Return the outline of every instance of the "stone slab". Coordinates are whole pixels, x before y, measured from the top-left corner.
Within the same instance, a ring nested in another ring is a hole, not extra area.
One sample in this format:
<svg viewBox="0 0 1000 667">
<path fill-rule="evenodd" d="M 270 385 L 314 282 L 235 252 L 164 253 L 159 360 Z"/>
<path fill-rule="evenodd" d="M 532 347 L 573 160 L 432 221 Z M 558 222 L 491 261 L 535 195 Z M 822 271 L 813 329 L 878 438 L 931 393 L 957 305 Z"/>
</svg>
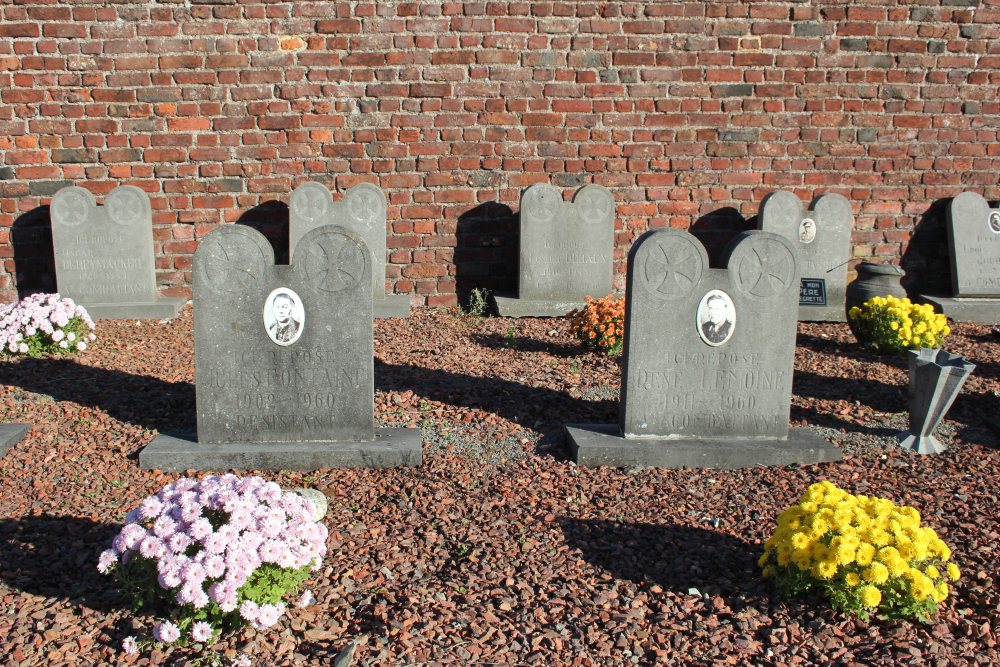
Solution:
<svg viewBox="0 0 1000 667">
<path fill-rule="evenodd" d="M 991 209 L 987 200 L 977 193 L 963 192 L 951 201 L 947 210 L 947 226 L 950 251 L 952 286 L 952 297 L 980 297 L 989 296 L 1000 297 L 1000 209 Z"/>
<path fill-rule="evenodd" d="M 503 296 L 493 295 L 497 315 L 505 317 L 561 317 L 576 309 L 582 308 L 587 304 L 582 300 L 557 300 L 535 299 L 522 299 L 510 296 Z"/>
<path fill-rule="evenodd" d="M 20 423 L 5 423 L 0 425 L 0 457 L 6 454 L 9 449 L 24 439 L 32 425 Z"/>
<path fill-rule="evenodd" d="M 692 468 L 732 469 L 759 466 L 782 466 L 794 464 L 812 464 L 842 459 L 842 451 L 808 428 L 791 428 L 786 439 L 713 439 L 623 438 L 617 424 L 569 424 L 565 426 L 570 450 L 576 464 L 586 466 Z"/>
<path fill-rule="evenodd" d="M 189 299 L 182 297 L 159 297 L 149 302 L 123 303 L 92 303 L 85 306 L 89 315 L 95 320 L 102 319 L 116 320 L 125 319 L 151 319 L 162 320 L 175 318 Z"/>
<path fill-rule="evenodd" d="M 218 444 L 199 443 L 193 436 L 158 435 L 140 454 L 140 468 L 145 470 L 156 469 L 173 472 L 190 470 L 223 472 L 229 470 L 313 470 L 357 467 L 372 468 L 406 466 L 419 466 L 422 462 L 422 439 L 420 429 L 393 428 L 389 429 L 375 429 L 374 441 L 325 443 L 319 442 L 287 443 L 238 442 Z"/>
<path fill-rule="evenodd" d="M 961 298 L 930 295 L 918 295 L 915 300 L 921 303 L 927 303 L 933 305 L 936 311 L 957 322 L 968 322 L 995 325 L 1000 325 L 1000 298 Z"/>
<path fill-rule="evenodd" d="M 851 232 L 854 224 L 850 201 L 838 194 L 827 194 L 819 197 L 807 211 L 797 196 L 791 192 L 777 191 L 764 198 L 759 215 L 759 229 L 780 234 L 790 240 L 798 251 L 802 281 L 821 280 L 825 283 L 826 305 L 808 305 L 800 302 L 798 316 L 799 321 L 846 321 L 845 300 L 848 262 L 851 258 Z"/>
<path fill-rule="evenodd" d="M 371 261 L 369 249 L 357 235 L 341 226 L 327 225 L 309 231 L 295 247 L 290 265 L 275 265 L 271 244 L 258 232 L 246 226 L 230 225 L 217 229 L 202 240 L 194 256 L 193 274 L 196 396 L 198 440 L 203 443 L 340 442 L 371 441 L 374 437 L 374 390 Z"/>
<path fill-rule="evenodd" d="M 411 313 L 410 295 L 404 294 L 386 294 L 384 298 L 377 298 L 373 299 L 373 317 L 378 318 L 409 317 Z"/>
<path fill-rule="evenodd" d="M 167 318 L 177 314 L 172 309 L 176 301 L 169 299 L 162 300 L 157 296 L 151 209 L 148 194 L 135 186 L 119 186 L 105 196 L 104 206 L 97 206 L 95 196 L 82 187 L 72 186 L 59 190 L 53 197 L 50 208 L 57 288 L 61 296 L 70 298 L 85 307 L 93 319 L 112 319 L 120 312 L 127 318 Z"/>
<path fill-rule="evenodd" d="M 724 268 L 710 268 L 706 248 L 689 232 L 667 228 L 648 232 L 635 243 L 630 252 L 627 278 L 626 319 L 619 425 L 626 437 L 715 438 L 784 438 L 788 431 L 799 290 L 798 255 L 791 241 L 782 235 L 758 230 L 743 232 L 730 243 L 723 259 Z"/>
<path fill-rule="evenodd" d="M 805 322 L 847 322 L 845 307 L 843 303 L 838 306 L 812 306 L 800 305 L 798 312 L 798 320 Z"/>
</svg>

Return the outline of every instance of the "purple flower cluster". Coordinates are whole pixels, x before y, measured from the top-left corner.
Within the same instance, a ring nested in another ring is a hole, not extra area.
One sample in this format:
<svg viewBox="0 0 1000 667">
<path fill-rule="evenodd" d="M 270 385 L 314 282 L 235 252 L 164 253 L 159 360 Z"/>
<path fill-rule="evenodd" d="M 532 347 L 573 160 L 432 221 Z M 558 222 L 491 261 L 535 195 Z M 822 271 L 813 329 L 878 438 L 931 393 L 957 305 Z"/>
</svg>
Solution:
<svg viewBox="0 0 1000 667">
<path fill-rule="evenodd" d="M 96 327 L 84 308 L 68 298 L 62 298 L 57 294 L 33 294 L 14 304 L 0 304 L 0 352 L 7 354 L 29 354 L 33 346 L 44 351 L 66 352 L 86 350 L 88 341 L 93 341 L 96 337 L 92 331 Z M 77 325 L 74 320 L 81 322 L 83 326 Z"/>
<path fill-rule="evenodd" d="M 258 477 L 243 478 L 228 474 L 208 477 L 200 481 L 181 478 L 145 500 L 127 515 L 124 527 L 114 539 L 111 547 L 100 555 L 98 568 L 103 574 L 135 557 L 155 562 L 158 585 L 171 594 L 178 605 L 202 609 L 214 603 L 225 613 L 236 613 L 259 630 L 274 626 L 285 612 L 285 604 L 260 604 L 241 594 L 241 588 L 258 568 L 269 564 L 284 569 L 318 568 L 326 552 L 327 528 L 313 519 L 314 507 L 308 500 L 292 492 L 283 492 L 277 484 Z M 180 637 L 175 625 L 164 622 L 153 633 L 159 641 L 171 642 Z M 196 623 L 191 633 L 196 641 L 207 641 L 213 631 L 210 625 Z"/>
</svg>

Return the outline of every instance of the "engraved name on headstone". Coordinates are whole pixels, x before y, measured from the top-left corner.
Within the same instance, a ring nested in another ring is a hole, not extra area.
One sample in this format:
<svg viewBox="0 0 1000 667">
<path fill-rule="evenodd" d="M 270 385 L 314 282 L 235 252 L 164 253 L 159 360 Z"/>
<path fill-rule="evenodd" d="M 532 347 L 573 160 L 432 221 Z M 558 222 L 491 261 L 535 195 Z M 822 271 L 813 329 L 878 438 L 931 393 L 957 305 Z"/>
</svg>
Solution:
<svg viewBox="0 0 1000 667">
<path fill-rule="evenodd" d="M 948 209 L 948 235 L 951 253 L 952 294 L 957 297 L 1000 297 L 1000 209 L 991 209 L 986 199 L 977 193 L 963 192 L 952 200 Z"/>
<path fill-rule="evenodd" d="M 850 241 L 853 219 L 850 202 L 843 196 L 836 194 L 826 194 L 817 199 L 810 210 L 806 210 L 797 196 L 790 192 L 778 191 L 767 196 L 762 203 L 759 218 L 759 226 L 761 230 L 777 233 L 792 241 L 798 252 L 801 271 L 799 321 L 842 321 L 846 318 L 844 306 L 848 261 L 851 256 Z"/>
<path fill-rule="evenodd" d="M 199 441 L 207 443 L 252 442 L 369 441 L 373 439 L 373 346 L 371 304 L 371 258 L 365 243 L 354 233 L 333 225 L 308 232 L 295 247 L 291 265 L 274 265 L 272 248 L 261 234 L 244 226 L 229 226 L 218 229 L 203 240 L 194 256 L 195 358 Z"/>
<path fill-rule="evenodd" d="M 309 231 L 325 225 L 336 224 L 354 232 L 365 242 L 372 255 L 372 281 L 376 317 L 408 316 L 410 308 L 408 294 L 385 294 L 386 240 L 386 220 L 387 208 L 385 195 L 377 186 L 366 183 L 357 184 L 346 191 L 342 201 L 334 202 L 329 189 L 323 184 L 316 182 L 307 182 L 297 187 L 291 195 L 289 208 L 290 228 L 289 246 L 293 251 L 299 242 Z"/>
<path fill-rule="evenodd" d="M 586 296 L 600 298 L 612 292 L 612 283 L 615 204 L 610 192 L 600 185 L 587 185 L 577 191 L 572 202 L 564 202 L 560 192 L 548 184 L 534 184 L 524 192 L 521 199 L 520 218 L 519 283 L 517 298 L 496 297 L 499 314 L 509 316 L 561 315 L 583 305 Z"/>
<path fill-rule="evenodd" d="M 98 206 L 92 193 L 82 187 L 72 186 L 59 190 L 52 199 L 50 211 L 57 286 L 59 293 L 83 305 L 93 318 L 166 318 L 175 315 L 184 302 L 184 298 L 162 298 L 157 296 L 150 200 L 146 193 L 135 186 L 118 186 L 106 196 L 104 206 Z"/>
</svg>

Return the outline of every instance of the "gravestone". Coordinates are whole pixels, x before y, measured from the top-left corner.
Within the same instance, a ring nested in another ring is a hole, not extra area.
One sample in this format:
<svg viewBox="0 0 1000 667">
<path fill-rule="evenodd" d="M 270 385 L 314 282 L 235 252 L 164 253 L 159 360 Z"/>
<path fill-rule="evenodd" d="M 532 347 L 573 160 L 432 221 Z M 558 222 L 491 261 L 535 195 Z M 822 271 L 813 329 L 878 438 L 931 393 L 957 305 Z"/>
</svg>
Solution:
<svg viewBox="0 0 1000 667">
<path fill-rule="evenodd" d="M 225 226 L 204 237 L 195 254 L 193 271 L 197 437 L 160 435 L 139 455 L 141 468 L 166 470 L 291 469 L 305 470 L 339 467 L 375 467 L 420 464 L 422 440 L 418 429 L 374 429 L 372 291 L 370 251 L 358 235 L 342 227 L 329 225 L 308 232 L 295 247 L 290 265 L 275 265 L 271 245 L 259 232 L 244 226 Z"/>
<path fill-rule="evenodd" d="M 134 186 L 119 186 L 106 195 L 104 206 L 97 206 L 94 196 L 84 188 L 72 186 L 60 190 L 53 197 L 50 209 L 57 287 L 59 293 L 84 306 L 93 319 L 173 318 L 187 300 L 157 296 L 153 243 L 151 210 L 148 194 Z"/>
<path fill-rule="evenodd" d="M 725 269 L 710 268 L 706 250 L 691 234 L 673 228 L 645 233 L 630 250 L 627 275 L 626 320 L 619 423 L 615 425 L 566 425 L 575 460 L 581 465 L 736 468 L 745 466 L 819 462 L 840 458 L 839 450 L 808 429 L 788 429 L 796 332 L 797 296 L 800 275 L 795 246 L 783 236 L 758 230 L 741 233 L 726 249 Z"/>
<path fill-rule="evenodd" d="M 534 184 L 524 192 L 521 199 L 520 218 L 519 280 L 517 297 L 495 296 L 495 302 L 498 315 L 512 317 L 539 316 L 561 316 L 584 305 L 586 296 L 598 298 L 611 294 L 612 284 L 615 205 L 610 191 L 598 185 L 588 185 L 579 189 L 570 203 L 564 202 L 560 192 L 548 184 Z"/>
<path fill-rule="evenodd" d="M 0 425 L 0 457 L 4 456 L 11 447 L 23 440 L 26 435 L 31 428 L 31 424 L 17 423 L 4 423 Z"/>
<path fill-rule="evenodd" d="M 364 183 L 353 186 L 345 193 L 342 201 L 334 203 L 330 191 L 322 183 L 308 182 L 296 187 L 290 198 L 290 226 L 289 249 L 293 250 L 301 239 L 311 230 L 325 225 L 336 224 L 355 232 L 368 246 L 372 254 L 372 276 L 375 317 L 407 317 L 410 313 L 409 294 L 385 294 L 386 236 L 386 201 L 384 193 L 375 185 Z"/>
<path fill-rule="evenodd" d="M 921 295 L 916 300 L 933 304 L 938 311 L 955 320 L 991 324 L 1000 324 L 1000 209 L 990 207 L 988 202 L 980 194 L 965 191 L 953 199 L 947 209 L 947 225 L 949 245 L 952 288 L 952 296 Z"/>
<path fill-rule="evenodd" d="M 806 210 L 797 196 L 789 192 L 779 191 L 769 194 L 762 202 L 759 218 L 759 229 L 779 234 L 791 241 L 798 251 L 801 270 L 798 319 L 802 321 L 845 321 L 845 296 L 848 262 L 851 257 L 851 234 L 853 219 L 850 201 L 838 194 L 826 194 L 817 199 L 810 210 Z"/>
</svg>

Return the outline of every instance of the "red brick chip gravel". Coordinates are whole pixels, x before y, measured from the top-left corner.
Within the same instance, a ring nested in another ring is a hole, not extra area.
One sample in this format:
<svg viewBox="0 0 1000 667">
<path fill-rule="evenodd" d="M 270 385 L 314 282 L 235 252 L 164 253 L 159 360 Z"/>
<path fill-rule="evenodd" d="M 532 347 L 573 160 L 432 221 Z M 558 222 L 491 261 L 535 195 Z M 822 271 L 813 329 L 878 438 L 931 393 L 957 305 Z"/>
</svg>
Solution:
<svg viewBox="0 0 1000 667">
<path fill-rule="evenodd" d="M 988 326 L 957 324 L 945 347 L 978 365 L 938 432 L 947 452 L 926 458 L 896 448 L 893 434 L 906 426 L 906 358 L 882 356 L 860 349 L 842 324 L 800 324 L 791 415 L 794 425 L 810 425 L 845 449 L 842 462 L 811 466 L 736 470 L 586 469 L 569 462 L 560 431 L 564 422 L 611 422 L 617 420 L 619 363 L 578 347 L 564 319 L 504 320 L 419 308 L 412 318 L 376 322 L 375 411 L 379 424 L 422 429 L 425 465 L 407 469 L 261 473 L 285 486 L 314 486 L 329 496 L 329 554 L 313 583 L 317 604 L 294 610 L 273 632 L 232 635 L 215 646 L 227 658 L 246 651 L 257 665 L 328 665 L 355 641 L 354 665 L 944 665 L 998 665 L 998 471 L 1000 467 L 1000 340 Z M 0 461 L 0 660 L 6 665 L 197 664 L 198 651 L 178 647 L 131 657 L 120 652 L 124 636 L 149 634 L 152 618 L 132 615 L 129 602 L 95 566 L 129 509 L 179 475 L 140 471 L 137 454 L 160 429 L 194 426 L 195 400 L 191 306 L 173 322 L 99 322 L 97 341 L 79 358 L 0 361 L 0 421 L 35 423 L 34 429 Z M 952 548 L 963 575 L 938 617 L 931 624 L 853 619 L 807 599 L 781 600 L 760 576 L 755 563 L 780 511 L 795 501 L 807 485 L 823 478 L 851 492 L 883 496 L 915 507 Z"/>
</svg>

